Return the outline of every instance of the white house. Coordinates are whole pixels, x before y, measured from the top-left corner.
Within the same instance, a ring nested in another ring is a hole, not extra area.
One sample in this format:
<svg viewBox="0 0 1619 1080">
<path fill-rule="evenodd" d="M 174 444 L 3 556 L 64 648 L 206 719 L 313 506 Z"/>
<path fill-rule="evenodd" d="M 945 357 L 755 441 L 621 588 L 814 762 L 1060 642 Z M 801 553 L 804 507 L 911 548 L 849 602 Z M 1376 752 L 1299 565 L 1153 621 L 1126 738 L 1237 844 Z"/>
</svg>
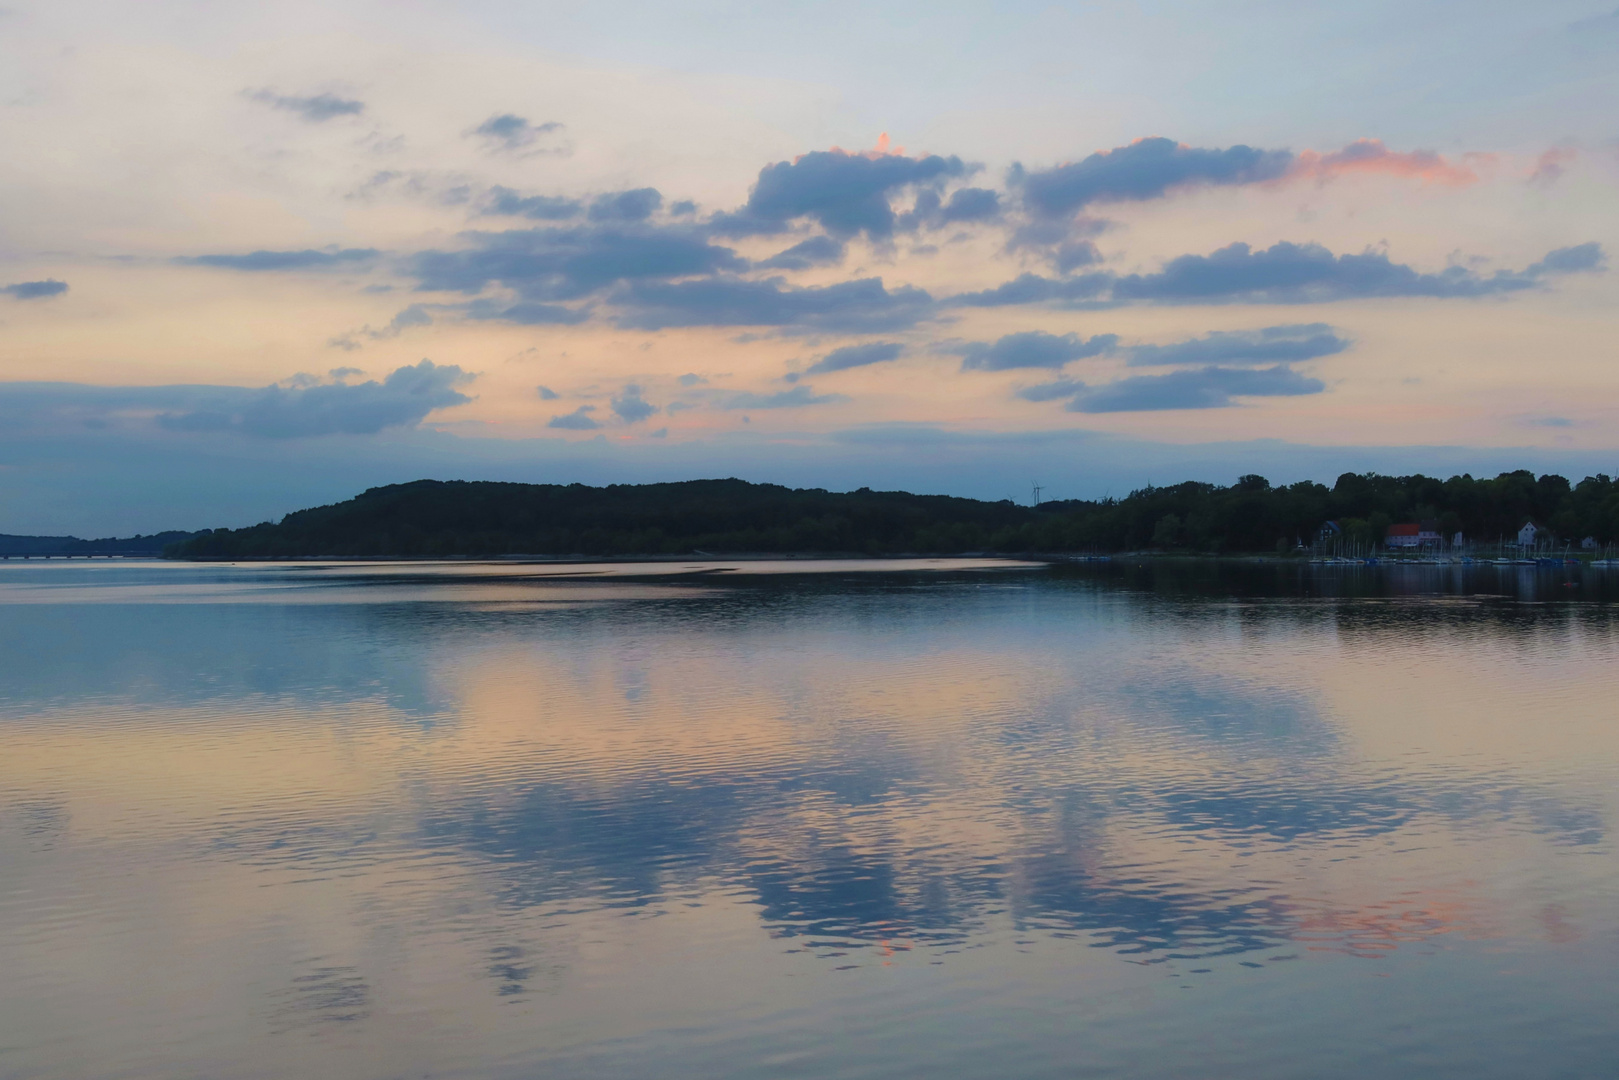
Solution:
<svg viewBox="0 0 1619 1080">
<path fill-rule="evenodd" d="M 1549 539 L 1549 533 L 1543 528 L 1537 525 L 1532 521 L 1526 521 L 1517 534 L 1517 542 L 1520 547 L 1533 547 L 1537 541 L 1537 537 Z"/>
</svg>

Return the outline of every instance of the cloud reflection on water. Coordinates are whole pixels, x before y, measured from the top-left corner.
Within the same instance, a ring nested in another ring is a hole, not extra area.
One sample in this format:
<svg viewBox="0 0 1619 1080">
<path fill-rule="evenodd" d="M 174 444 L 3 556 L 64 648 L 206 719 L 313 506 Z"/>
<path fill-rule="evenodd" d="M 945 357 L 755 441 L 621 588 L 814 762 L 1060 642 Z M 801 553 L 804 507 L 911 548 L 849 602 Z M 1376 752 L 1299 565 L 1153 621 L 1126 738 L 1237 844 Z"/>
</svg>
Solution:
<svg viewBox="0 0 1619 1080">
<path fill-rule="evenodd" d="M 1352 915 L 1379 898 L 1298 902 L 1297 864 L 1390 837 L 1420 847 L 1515 831 L 1554 845 L 1603 845 L 1605 810 L 1505 765 L 1363 762 L 1345 737 L 1356 719 L 1314 687 L 1266 678 L 1266 665 L 1347 642 L 1382 648 L 1414 630 L 1514 639 L 1525 616 L 1479 608 L 1182 604 L 1162 598 L 1131 608 L 1091 582 L 1036 586 L 1022 582 L 810 586 L 609 597 L 613 602 L 543 608 L 420 602 L 333 607 L 100 605 L 92 622 L 67 608 L 8 609 L 9 644 L 33 660 L 5 695 L 14 735 L 50 757 L 54 732 L 74 736 L 84 707 L 124 701 L 138 712 L 93 722 L 128 759 L 165 754 L 165 782 L 185 789 L 195 729 L 165 731 L 162 708 L 209 712 L 210 764 L 319 752 L 276 732 L 336 725 L 379 760 L 357 789 L 326 791 L 318 809 L 278 801 L 255 810 L 252 794 L 210 821 L 205 799 L 184 814 L 214 857 L 327 873 L 435 851 L 496 868 L 487 880 L 497 904 L 646 907 L 703 901 L 714 888 L 741 889 L 772 936 L 809 942 L 962 944 L 1000 919 L 1049 933 L 1080 933 L 1126 957 L 1167 959 L 1258 953 L 1336 934 L 1363 949 L 1377 924 Z M 1437 915 L 1421 924 L 1420 937 L 1447 929 Z M 64 814 L 79 797 L 67 777 Z"/>
</svg>

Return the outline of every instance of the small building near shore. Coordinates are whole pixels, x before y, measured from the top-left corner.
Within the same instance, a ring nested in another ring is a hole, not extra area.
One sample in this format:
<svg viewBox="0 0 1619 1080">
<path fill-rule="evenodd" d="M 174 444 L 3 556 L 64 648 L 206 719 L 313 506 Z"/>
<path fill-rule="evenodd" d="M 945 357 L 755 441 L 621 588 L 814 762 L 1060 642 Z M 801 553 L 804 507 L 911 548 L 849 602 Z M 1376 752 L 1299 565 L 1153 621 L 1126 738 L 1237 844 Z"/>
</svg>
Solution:
<svg viewBox="0 0 1619 1080">
<path fill-rule="evenodd" d="M 1436 522 L 1423 522 L 1421 523 L 1406 523 L 1391 525 L 1385 536 L 1385 545 L 1390 548 L 1419 548 L 1427 546 L 1436 546 L 1442 541 Z"/>
<path fill-rule="evenodd" d="M 1545 542 L 1551 540 L 1551 535 L 1549 531 L 1529 519 L 1520 529 L 1517 535 L 1517 543 L 1519 547 L 1530 548 L 1536 546 L 1537 542 Z"/>
</svg>

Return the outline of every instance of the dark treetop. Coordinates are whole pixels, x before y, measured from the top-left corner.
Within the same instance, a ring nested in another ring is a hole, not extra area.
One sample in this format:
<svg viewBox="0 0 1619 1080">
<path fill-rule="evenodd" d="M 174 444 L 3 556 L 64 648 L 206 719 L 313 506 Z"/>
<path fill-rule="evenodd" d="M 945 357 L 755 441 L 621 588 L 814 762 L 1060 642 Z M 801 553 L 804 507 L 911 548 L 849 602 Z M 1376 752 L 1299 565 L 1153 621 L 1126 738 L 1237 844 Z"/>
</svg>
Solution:
<svg viewBox="0 0 1619 1080">
<path fill-rule="evenodd" d="M 1590 535 L 1604 543 L 1619 537 L 1619 485 L 1602 475 L 1573 486 L 1563 477 L 1518 471 L 1490 479 L 1343 474 L 1332 488 L 1309 482 L 1274 488 L 1261 476 L 1245 476 L 1229 487 L 1194 482 L 1139 490 L 1122 499 L 1055 501 L 1036 506 L 863 489 L 846 493 L 726 480 L 601 487 L 427 480 L 372 489 L 346 502 L 294 512 L 277 523 L 203 533 L 166 549 L 171 558 L 216 558 L 296 556 L 611 555 L 761 552 L 914 553 L 1111 551 L 1146 548 L 1222 552 L 1272 551 L 1314 538 L 1327 520 L 1337 521 L 1344 535 L 1373 541 L 1394 521 L 1429 520 L 1483 542 L 1516 533 L 1526 519 L 1574 540 Z"/>
<path fill-rule="evenodd" d="M 95 556 L 110 555 L 133 556 L 155 556 L 163 553 L 168 547 L 191 538 L 198 534 L 184 531 L 168 531 L 149 535 L 139 535 L 123 538 L 82 539 L 71 536 L 39 536 L 0 534 L 0 556 Z"/>
</svg>

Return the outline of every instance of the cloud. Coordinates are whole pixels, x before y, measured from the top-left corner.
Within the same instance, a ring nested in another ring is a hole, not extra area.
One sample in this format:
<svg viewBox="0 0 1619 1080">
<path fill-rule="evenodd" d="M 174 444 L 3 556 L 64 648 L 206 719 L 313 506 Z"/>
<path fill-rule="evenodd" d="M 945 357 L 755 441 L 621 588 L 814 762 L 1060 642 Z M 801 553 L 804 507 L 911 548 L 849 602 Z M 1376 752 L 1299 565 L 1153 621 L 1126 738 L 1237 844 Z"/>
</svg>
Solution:
<svg viewBox="0 0 1619 1080">
<path fill-rule="evenodd" d="M 1548 253 L 1543 259 L 1527 268 L 1525 273 L 1532 276 L 1584 272 L 1600 272 L 1605 269 L 1605 254 L 1600 244 L 1595 241 L 1579 245 L 1557 249 Z"/>
<path fill-rule="evenodd" d="M 1074 398 L 1067 407 L 1071 411 L 1091 413 L 1221 408 L 1236 405 L 1234 398 L 1244 397 L 1308 395 L 1322 392 L 1326 385 L 1319 380 L 1304 376 L 1283 365 L 1260 369 L 1211 367 L 1152 376 L 1135 376 L 1097 387 Z"/>
<path fill-rule="evenodd" d="M 875 342 L 865 344 L 846 346 L 833 350 L 805 370 L 805 374 L 830 373 L 895 360 L 903 353 L 903 345 L 891 342 Z"/>
<path fill-rule="evenodd" d="M 627 423 L 633 424 L 658 412 L 658 407 L 646 402 L 641 396 L 641 388 L 634 384 L 629 384 L 624 387 L 622 394 L 611 399 L 611 408 L 614 413 Z"/>
<path fill-rule="evenodd" d="M 662 195 L 656 188 L 647 187 L 604 194 L 593 200 L 589 212 L 590 220 L 605 222 L 641 222 L 650 217 L 662 204 Z"/>
<path fill-rule="evenodd" d="M 1093 299 L 1107 292 L 1113 284 L 1114 275 L 1106 273 L 1093 273 L 1068 278 L 1054 279 L 1031 273 L 1024 273 L 1014 280 L 988 290 L 961 294 L 948 298 L 944 303 L 954 306 L 993 307 L 1059 301 L 1075 301 Z"/>
<path fill-rule="evenodd" d="M 1477 181 L 1478 175 L 1467 167 L 1454 164 L 1433 151 L 1395 152 L 1389 150 L 1380 139 L 1360 139 L 1341 150 L 1325 154 L 1307 150 L 1299 154 L 1288 171 L 1288 177 L 1315 179 L 1323 183 L 1349 173 L 1379 173 L 1450 186 L 1464 186 Z"/>
<path fill-rule="evenodd" d="M 66 283 L 53 279 L 15 283 L 0 288 L 0 292 L 19 300 L 36 300 L 57 296 L 68 291 L 69 287 Z"/>
<path fill-rule="evenodd" d="M 524 196 L 509 188 L 497 186 L 491 189 L 480 213 L 486 216 L 517 216 L 536 220 L 555 221 L 570 220 L 584 211 L 584 204 L 578 200 L 557 196 L 534 195 Z"/>
<path fill-rule="evenodd" d="M 311 96 L 296 96 L 280 95 L 265 89 L 245 93 L 248 98 L 277 109 L 295 113 L 308 122 L 319 123 L 343 116 L 357 116 L 365 110 L 365 104 L 358 100 L 341 98 L 329 93 L 323 93 Z"/>
<path fill-rule="evenodd" d="M 1160 273 L 1117 278 L 1112 292 L 1115 300 L 1188 301 L 1318 302 L 1371 297 L 1472 297 L 1531 289 L 1543 274 L 1597 269 L 1603 254 L 1598 244 L 1556 250 L 1523 273 L 1504 270 L 1485 276 L 1456 265 L 1438 273 L 1421 273 L 1378 252 L 1335 256 L 1321 244 L 1280 242 L 1257 253 L 1244 243 L 1235 243 L 1205 256 L 1186 255 L 1170 260 Z"/>
<path fill-rule="evenodd" d="M 425 304 L 415 303 L 399 311 L 382 329 L 374 329 L 367 325 L 360 330 L 340 335 L 329 340 L 329 345 L 350 351 L 363 347 L 357 338 L 364 337 L 373 340 L 387 340 L 397 337 L 406 330 L 415 327 L 432 325 L 434 320 Z"/>
<path fill-rule="evenodd" d="M 559 399 L 560 395 L 548 387 L 543 385 L 536 386 L 537 393 L 541 400 L 551 401 Z"/>
<path fill-rule="evenodd" d="M 1172 189 L 1194 185 L 1238 185 L 1278 179 L 1286 173 L 1294 158 L 1290 151 L 1262 150 L 1240 145 L 1221 150 L 1189 147 L 1165 138 L 1144 138 L 1128 145 L 1094 153 L 1079 161 L 1044 170 L 1026 171 L 1020 165 L 1013 168 L 1009 181 L 1020 192 L 1024 206 L 1040 217 L 1066 216 L 1096 202 L 1139 201 L 1161 197 Z"/>
<path fill-rule="evenodd" d="M 583 405 L 571 413 L 554 416 L 547 423 L 547 428 L 570 430 L 594 430 L 603 426 L 598 422 L 587 414 L 595 410 L 593 405 Z"/>
<path fill-rule="evenodd" d="M 1305 178 L 1325 182 L 1350 173 L 1379 173 L 1452 186 L 1468 185 L 1479 178 L 1470 167 L 1452 162 L 1432 151 L 1395 152 L 1377 139 L 1361 139 L 1334 152 L 1266 150 L 1240 145 L 1219 149 L 1190 147 L 1165 138 L 1150 137 L 1049 169 L 1029 171 L 1014 165 L 1008 183 L 1021 193 L 1023 206 L 1037 218 L 1062 218 L 1095 203 L 1153 200 L 1185 187 L 1243 185 Z"/>
<path fill-rule="evenodd" d="M 678 326 L 787 326 L 831 332 L 859 333 L 882 332 L 911 327 L 934 312 L 934 301 L 925 291 L 907 286 L 888 291 L 880 278 L 864 278 L 822 287 L 791 288 L 778 279 L 751 281 L 729 279 L 667 283 L 634 282 L 612 298 L 623 310 L 617 321 L 623 328 L 656 329 Z"/>
<path fill-rule="evenodd" d="M 1202 365 L 1211 364 L 1270 364 L 1296 362 L 1339 353 L 1349 347 L 1349 341 L 1335 334 L 1332 327 L 1323 323 L 1275 326 L 1249 331 L 1212 332 L 1205 336 L 1167 345 L 1135 345 L 1124 350 L 1131 366 Z"/>
<path fill-rule="evenodd" d="M 844 243 L 829 236 L 814 236 L 788 248 L 771 257 L 756 264 L 761 269 L 803 270 L 818 265 L 841 262 L 847 249 Z"/>
<path fill-rule="evenodd" d="M 469 133 L 474 136 L 481 138 L 490 149 L 506 152 L 515 152 L 527 149 L 545 136 L 562 130 L 564 125 L 554 121 L 535 124 L 523 117 L 508 113 L 492 116 Z"/>
<path fill-rule="evenodd" d="M 1001 214 L 1000 193 L 990 189 L 968 187 L 956 190 L 942 209 L 939 218 L 942 224 L 968 223 L 992 220 Z"/>
<path fill-rule="evenodd" d="M 434 410 L 468 402 L 472 399 L 454 389 L 474 378 L 455 365 L 437 365 L 425 359 L 416 365 L 398 368 L 382 382 L 370 381 L 358 384 L 339 382 L 309 385 L 311 380 L 298 380 L 292 385 L 240 391 L 234 401 L 220 401 L 213 407 L 159 414 L 158 423 L 168 430 L 194 432 L 235 432 L 271 438 L 297 438 L 336 434 L 373 434 L 389 427 L 414 426 Z"/>
<path fill-rule="evenodd" d="M 375 249 L 341 249 L 332 248 L 324 250 L 309 249 L 285 251 L 260 250 L 244 254 L 213 254 L 177 257 L 174 262 L 184 265 L 193 265 L 253 272 L 311 270 L 329 269 L 348 266 L 373 260 L 381 253 Z"/>
<path fill-rule="evenodd" d="M 896 218 L 889 201 L 891 193 L 908 186 L 937 182 L 967 174 L 968 168 L 959 158 L 932 156 L 913 158 L 887 153 L 854 154 L 837 150 L 809 152 L 791 162 L 781 161 L 763 168 L 745 206 L 735 213 L 716 215 L 710 223 L 718 234 L 736 236 L 785 232 L 794 220 L 811 218 L 836 237 L 849 237 L 861 232 L 880 240 L 893 234 Z"/>
<path fill-rule="evenodd" d="M 477 300 L 459 307 L 467 318 L 479 321 L 496 321 L 528 326 L 541 325 L 577 325 L 589 318 L 590 310 L 570 308 L 563 305 L 529 301 L 511 303 L 489 300 Z"/>
<path fill-rule="evenodd" d="M 981 188 L 961 188 L 952 193 L 947 202 L 935 188 L 924 188 L 919 191 L 913 208 L 897 220 L 898 228 L 908 231 L 921 227 L 939 228 L 955 224 L 964 224 L 995 220 L 1002 215 L 1001 195 L 994 190 Z"/>
<path fill-rule="evenodd" d="M 1070 361 L 1113 351 L 1120 339 L 1114 334 L 1096 335 L 1087 340 L 1072 333 L 1059 336 L 1040 331 L 1027 331 L 1005 335 L 993 343 L 964 343 L 947 347 L 943 350 L 963 356 L 962 370 L 1002 371 L 1023 368 L 1060 368 Z"/>
<path fill-rule="evenodd" d="M 1528 178 L 1528 184 L 1544 189 L 1550 188 L 1565 174 L 1567 167 L 1577 159 L 1578 151 L 1572 147 L 1550 148 L 1538 157 L 1536 167 Z"/>
<path fill-rule="evenodd" d="M 465 234 L 473 247 L 459 251 L 423 251 L 411 257 L 405 265 L 422 290 L 476 293 L 491 284 L 504 285 L 528 300 L 563 300 L 580 298 L 620 281 L 700 275 L 747 268 L 748 263 L 730 249 L 710 244 L 704 234 L 690 226 L 586 225 Z"/>
<path fill-rule="evenodd" d="M 1385 253 L 1369 251 L 1358 255 L 1335 255 L 1321 244 L 1281 242 L 1257 252 L 1244 243 L 1235 243 L 1206 255 L 1182 255 L 1167 262 L 1159 273 L 1121 276 L 1099 271 L 1066 278 L 1048 278 L 1028 272 L 996 288 L 950 297 L 943 302 L 950 306 L 997 306 L 1062 302 L 1256 303 L 1324 302 L 1375 297 L 1459 298 L 1501 294 L 1538 287 L 1548 275 L 1602 271 L 1606 254 L 1597 242 L 1558 249 L 1522 271 L 1501 270 L 1487 276 L 1457 265 L 1437 273 L 1425 273 L 1391 261 Z"/>
<path fill-rule="evenodd" d="M 1078 380 L 1060 379 L 1052 382 L 1021 388 L 1015 392 L 1015 396 L 1031 402 L 1044 402 L 1071 397 L 1085 389 L 1086 384 Z"/>
<path fill-rule="evenodd" d="M 1050 256 L 1057 270 L 1065 275 L 1076 269 L 1101 262 L 1103 257 L 1094 243 L 1086 240 L 1060 244 Z"/>
<path fill-rule="evenodd" d="M 747 409 L 776 409 L 835 403 L 849 400 L 846 396 L 838 394 L 816 395 L 809 385 L 800 385 L 788 390 L 766 395 L 747 392 L 735 393 L 722 406 L 728 410 Z"/>
<path fill-rule="evenodd" d="M 408 328 L 431 325 L 434 321 L 426 306 L 418 303 L 410 305 L 398 312 L 382 330 L 369 332 L 373 339 L 383 339 L 395 337 Z"/>
<path fill-rule="evenodd" d="M 687 373 L 678 377 L 677 382 L 683 387 L 690 387 L 696 385 L 705 384 L 709 381 L 702 376 L 695 373 Z"/>
</svg>

